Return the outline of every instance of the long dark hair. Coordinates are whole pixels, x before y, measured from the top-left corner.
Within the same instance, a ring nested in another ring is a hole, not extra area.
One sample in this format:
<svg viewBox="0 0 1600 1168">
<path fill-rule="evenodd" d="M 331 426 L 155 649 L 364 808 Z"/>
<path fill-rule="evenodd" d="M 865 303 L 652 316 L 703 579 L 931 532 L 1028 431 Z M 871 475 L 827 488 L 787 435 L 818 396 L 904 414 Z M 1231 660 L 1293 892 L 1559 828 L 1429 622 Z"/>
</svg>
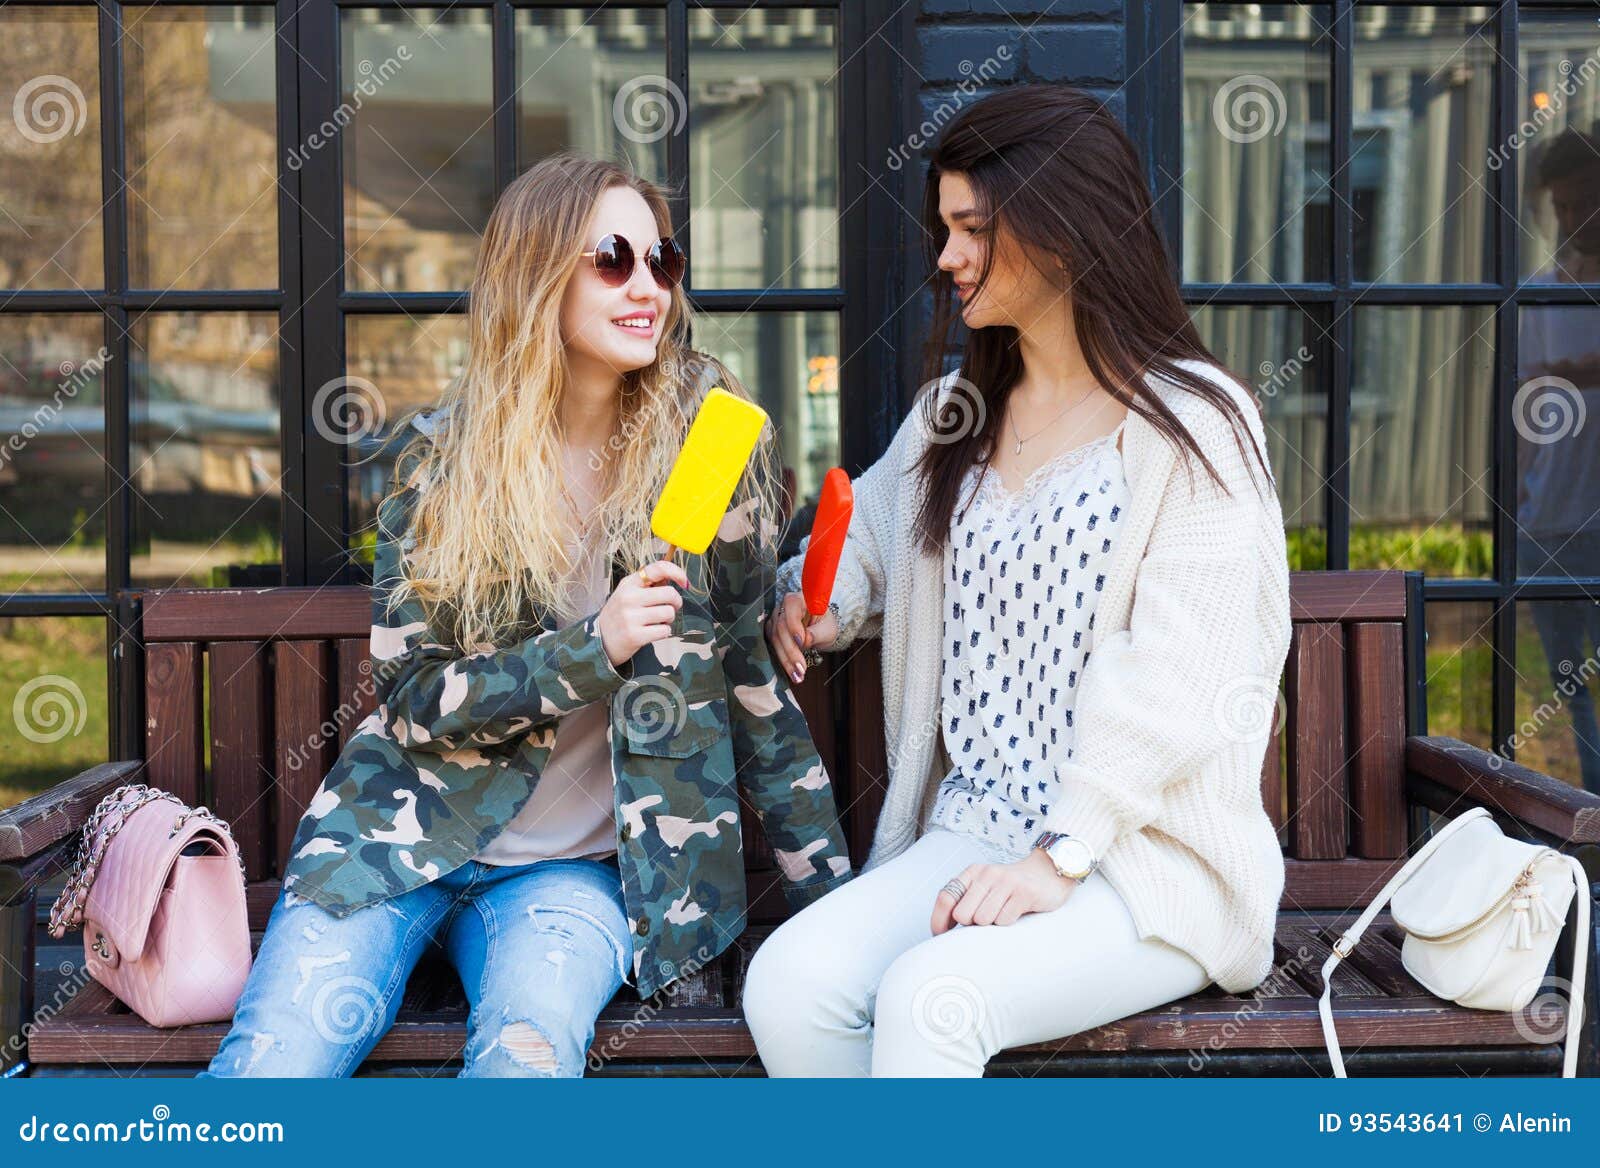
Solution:
<svg viewBox="0 0 1600 1168">
<path fill-rule="evenodd" d="M 993 226 L 978 287 L 989 278 L 1002 230 L 1057 288 L 1070 297 L 1077 336 L 1092 376 L 1181 450 L 1194 454 L 1221 486 L 1222 479 L 1180 420 L 1144 381 L 1147 372 L 1161 375 L 1218 407 L 1233 423 L 1235 440 L 1246 460 L 1245 439 L 1265 472 L 1267 463 L 1234 399 L 1218 384 L 1177 364 L 1188 358 L 1224 368 L 1201 340 L 1180 297 L 1136 152 L 1116 118 L 1096 98 L 1076 88 L 1048 83 L 1011 86 L 970 105 L 950 122 L 932 150 L 922 209 L 926 260 L 933 274 L 934 318 L 924 355 L 923 383 L 939 379 L 959 310 L 953 307 L 953 278 L 937 266 L 949 233 L 939 215 L 939 179 L 943 172 L 960 172 L 972 186 L 980 220 Z M 937 387 L 925 393 L 921 402 L 933 438 L 918 463 L 923 489 L 917 527 L 924 550 L 939 555 L 946 540 L 965 469 L 990 460 L 1008 394 L 1024 372 L 1016 328 L 994 326 L 971 329 L 962 354 L 956 394 L 940 406 Z M 981 401 L 961 400 L 962 393 L 979 395 Z"/>
</svg>

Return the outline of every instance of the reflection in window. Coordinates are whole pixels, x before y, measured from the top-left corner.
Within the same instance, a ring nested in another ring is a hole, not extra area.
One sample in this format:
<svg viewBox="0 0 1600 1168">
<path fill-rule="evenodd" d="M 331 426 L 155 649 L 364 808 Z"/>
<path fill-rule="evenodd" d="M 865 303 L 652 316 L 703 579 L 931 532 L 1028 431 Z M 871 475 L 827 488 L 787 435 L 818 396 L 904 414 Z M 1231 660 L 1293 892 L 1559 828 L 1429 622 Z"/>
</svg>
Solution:
<svg viewBox="0 0 1600 1168">
<path fill-rule="evenodd" d="M 164 312 L 142 315 L 133 325 L 130 378 L 131 482 L 134 488 L 131 573 L 136 586 L 281 585 L 281 507 L 280 402 L 276 316 L 268 313 Z"/>
<path fill-rule="evenodd" d="M 794 554 L 801 537 L 808 535 L 823 476 L 839 461 L 839 324 L 834 314 L 773 312 L 738 314 L 706 314 L 695 318 L 693 346 L 720 358 L 771 417 L 779 445 L 785 488 L 793 500 L 792 519 L 780 549 L 782 557 Z"/>
<path fill-rule="evenodd" d="M 127 7 L 124 16 L 125 120 L 130 197 L 127 201 L 130 285 L 149 288 L 276 288 L 278 283 L 275 17 L 272 6 L 186 7 Z"/>
<path fill-rule="evenodd" d="M 1277 482 L 1288 546 L 1290 569 L 1314 569 L 1327 567 L 1326 499 L 1325 494 L 1328 404 L 1323 332 L 1311 317 L 1294 308 L 1203 307 L 1192 313 L 1202 339 L 1221 361 L 1250 384 L 1258 397 L 1267 439 L 1267 457 Z"/>
<path fill-rule="evenodd" d="M 493 15 L 489 9 L 384 9 L 341 8 L 341 90 L 350 122 L 342 131 L 346 247 L 345 287 L 360 291 L 457 290 L 470 284 L 479 236 L 487 222 L 494 195 L 491 43 Z"/>
<path fill-rule="evenodd" d="M 0 809 L 8 808 L 108 760 L 109 734 L 107 691 L 107 625 L 102 617 L 0 617 L 0 708 L 6 719 L 6 765 L 0 772 Z"/>
<path fill-rule="evenodd" d="M 1527 306 L 1520 310 L 1517 387 L 1512 399 L 1512 423 L 1516 433 L 1517 505 L 1517 570 L 1519 575 L 1600 579 L 1600 309 L 1592 305 Z"/>
<path fill-rule="evenodd" d="M 1476 282 L 1487 278 L 1493 221 L 1489 215 L 1487 156 L 1493 101 L 1495 31 L 1490 8 L 1363 6 L 1354 11 L 1351 190 L 1354 230 L 1354 278 L 1380 282 Z"/>
<path fill-rule="evenodd" d="M 104 346 L 104 323 L 97 315 L 0 315 L 0 592 L 98 592 L 105 588 L 105 547 L 107 514 L 105 509 L 104 380 L 111 356 Z"/>
<path fill-rule="evenodd" d="M 1330 11 L 1326 5 L 1201 4 L 1183 9 L 1183 277 L 1196 282 L 1303 282 L 1329 279 L 1331 189 L 1328 158 Z"/>
<path fill-rule="evenodd" d="M 1488 603 L 1429 600 L 1424 609 L 1427 634 L 1425 682 L 1429 733 L 1457 738 L 1484 749 L 1493 749 L 1492 699 L 1494 660 L 1492 645 L 1492 605 Z"/>
<path fill-rule="evenodd" d="M 1600 603 L 1586 598 L 1517 602 L 1516 721 L 1513 744 L 1516 761 L 1600 794 L 1600 728 L 1597 724 L 1596 698 L 1600 693 Z"/>
<path fill-rule="evenodd" d="M 636 173 L 659 183 L 667 182 L 666 148 L 670 134 L 681 130 L 687 115 L 682 98 L 666 81 L 665 11 L 606 7 L 606 9 L 516 9 L 516 50 L 519 172 L 543 158 L 566 148 L 628 162 Z"/>
<path fill-rule="evenodd" d="M 838 58 L 836 16 L 831 10 L 752 8 L 741 10 L 693 9 L 689 14 L 689 39 L 692 231 L 689 276 L 695 288 L 832 287 L 838 285 L 839 217 L 836 116 Z"/>
<path fill-rule="evenodd" d="M 31 290 L 104 287 L 101 210 L 102 192 L 97 20 L 95 7 L 34 7 L 11 4 L 0 7 L 0 73 L 6 133 L 0 134 L 0 287 Z"/>
<path fill-rule="evenodd" d="M 464 366 L 467 353 L 467 317 L 459 314 L 424 316 L 352 315 L 346 322 L 347 368 L 352 390 L 375 396 L 380 404 L 372 416 L 383 423 L 347 449 L 347 496 L 349 512 L 349 545 L 355 562 L 371 568 L 377 508 L 387 490 L 394 461 L 409 434 L 396 434 L 395 424 L 417 408 L 432 405 Z"/>
<path fill-rule="evenodd" d="M 1504 161 L 1515 151 L 1523 202 L 1521 213 L 1522 276 L 1543 282 L 1600 283 L 1600 123 L 1590 88 L 1598 32 L 1593 8 L 1562 11 L 1523 8 L 1519 12 L 1518 89 L 1515 119 L 1522 131 L 1515 142 L 1500 145 L 1497 155 Z"/>
<path fill-rule="evenodd" d="M 1350 567 L 1422 569 L 1428 576 L 1487 577 L 1493 574 L 1491 451 L 1493 360 L 1492 309 L 1462 307 L 1356 308 L 1350 418 Z"/>
</svg>

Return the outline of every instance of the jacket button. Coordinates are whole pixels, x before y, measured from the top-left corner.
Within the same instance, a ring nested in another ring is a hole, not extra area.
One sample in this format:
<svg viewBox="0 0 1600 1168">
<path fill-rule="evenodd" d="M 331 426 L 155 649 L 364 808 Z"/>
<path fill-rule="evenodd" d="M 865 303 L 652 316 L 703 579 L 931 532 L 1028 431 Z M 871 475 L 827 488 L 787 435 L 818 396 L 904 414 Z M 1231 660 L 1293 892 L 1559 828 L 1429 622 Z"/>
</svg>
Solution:
<svg viewBox="0 0 1600 1168">
<path fill-rule="evenodd" d="M 637 932 L 639 936 L 647 936 L 649 932 L 650 927 L 648 918 L 641 917 L 638 921 L 637 926 Z"/>
<path fill-rule="evenodd" d="M 631 823 L 625 822 L 622 826 L 619 833 L 619 837 L 621 841 L 626 842 L 632 838 Z"/>
</svg>

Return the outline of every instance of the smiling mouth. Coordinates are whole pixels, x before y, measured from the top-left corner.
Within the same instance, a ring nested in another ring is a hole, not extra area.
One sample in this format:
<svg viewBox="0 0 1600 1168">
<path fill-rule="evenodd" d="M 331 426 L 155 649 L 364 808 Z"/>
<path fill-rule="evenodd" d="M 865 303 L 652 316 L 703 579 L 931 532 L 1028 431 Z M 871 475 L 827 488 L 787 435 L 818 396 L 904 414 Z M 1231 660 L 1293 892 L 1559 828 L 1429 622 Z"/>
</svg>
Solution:
<svg viewBox="0 0 1600 1168">
<path fill-rule="evenodd" d="M 653 330 L 654 322 L 652 318 L 639 316 L 615 319 L 611 323 L 625 330 L 640 335 L 649 335 Z"/>
</svg>

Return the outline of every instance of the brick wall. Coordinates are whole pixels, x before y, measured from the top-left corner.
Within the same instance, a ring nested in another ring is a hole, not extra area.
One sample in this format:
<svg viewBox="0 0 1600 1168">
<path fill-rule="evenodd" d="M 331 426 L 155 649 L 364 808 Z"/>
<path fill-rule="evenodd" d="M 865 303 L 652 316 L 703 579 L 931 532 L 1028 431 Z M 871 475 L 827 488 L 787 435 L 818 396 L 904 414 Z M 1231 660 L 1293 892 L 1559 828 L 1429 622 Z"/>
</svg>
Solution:
<svg viewBox="0 0 1600 1168">
<path fill-rule="evenodd" d="M 1126 10 L 1123 0 L 921 0 L 917 36 L 920 105 L 925 116 L 937 111 L 942 103 L 973 100 L 974 94 L 962 94 L 961 83 L 994 85 L 1019 81 L 1047 81 L 1073 84 L 1101 96 L 1126 122 L 1126 102 L 1121 86 L 1126 77 Z"/>
<path fill-rule="evenodd" d="M 914 50 L 905 64 L 904 75 L 917 94 L 915 105 L 906 112 L 912 121 L 889 161 L 901 178 L 901 199 L 908 216 L 898 227 L 906 267 L 896 364 L 899 384 L 914 394 L 920 376 L 919 343 L 931 318 L 932 297 L 925 284 L 918 288 L 915 275 L 922 270 L 921 240 L 913 223 L 920 209 L 927 146 L 955 113 L 987 92 L 1010 83 L 1044 81 L 1072 84 L 1106 100 L 1113 112 L 1127 125 L 1127 0 L 919 0 Z"/>
</svg>

